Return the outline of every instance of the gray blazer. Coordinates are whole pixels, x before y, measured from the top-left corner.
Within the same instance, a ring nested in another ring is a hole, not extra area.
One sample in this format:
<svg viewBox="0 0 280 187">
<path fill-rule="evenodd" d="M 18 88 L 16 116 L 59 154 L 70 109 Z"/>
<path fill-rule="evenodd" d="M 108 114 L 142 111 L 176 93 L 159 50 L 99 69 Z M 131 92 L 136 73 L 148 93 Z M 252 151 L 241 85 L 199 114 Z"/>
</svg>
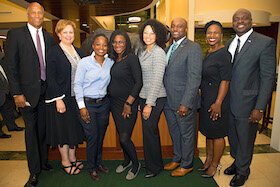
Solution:
<svg viewBox="0 0 280 187">
<path fill-rule="evenodd" d="M 198 90 L 201 82 L 202 66 L 202 51 L 200 45 L 186 38 L 181 43 L 175 51 L 172 56 L 167 65 L 164 77 L 164 84 L 166 89 L 167 97 L 167 103 L 169 107 L 173 110 L 177 110 L 181 104 L 191 109 L 195 109 L 199 107 L 200 98 L 198 94 Z M 168 51 L 169 48 L 165 49 Z"/>
<path fill-rule="evenodd" d="M 253 109 L 257 109 L 264 110 L 271 96 L 271 91 L 272 91 L 275 79 L 276 59 L 275 51 L 276 51 L 275 41 L 271 38 L 255 32 L 253 32 L 248 38 L 241 50 L 237 56 L 234 64 L 232 70 L 232 77 L 230 85 L 230 105 L 232 113 L 237 117 L 241 117 L 248 118 L 250 114 Z M 228 48 L 229 46 L 233 39 L 231 39 L 227 44 Z"/>
</svg>

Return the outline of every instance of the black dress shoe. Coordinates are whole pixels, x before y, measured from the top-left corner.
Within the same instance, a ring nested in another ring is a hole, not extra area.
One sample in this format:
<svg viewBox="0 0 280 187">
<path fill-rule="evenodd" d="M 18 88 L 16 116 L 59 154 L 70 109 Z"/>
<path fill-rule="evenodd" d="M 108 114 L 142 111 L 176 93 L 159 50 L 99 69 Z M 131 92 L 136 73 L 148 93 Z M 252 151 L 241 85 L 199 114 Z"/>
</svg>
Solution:
<svg viewBox="0 0 280 187">
<path fill-rule="evenodd" d="M 240 175 L 241 174 L 236 174 L 232 179 L 230 182 L 230 186 L 234 186 L 235 187 L 244 185 L 245 182 L 248 178 L 248 176 Z"/>
<path fill-rule="evenodd" d="M 43 167 L 41 169 L 45 171 L 52 171 L 53 169 L 53 167 L 48 163 L 45 164 L 41 166 Z"/>
<path fill-rule="evenodd" d="M 235 175 L 236 173 L 236 167 L 234 163 L 233 164 L 224 170 L 224 174 L 227 175 Z"/>
<path fill-rule="evenodd" d="M 2 139 L 7 138 L 11 138 L 11 135 L 9 135 L 4 133 L 0 135 L 0 138 L 4 138 Z"/>
<path fill-rule="evenodd" d="M 37 185 L 38 181 L 38 175 L 36 174 L 32 175 L 30 175 L 29 179 L 25 185 L 23 186 L 26 187 L 35 187 Z"/>
<path fill-rule="evenodd" d="M 102 164 L 100 166 L 99 164 L 98 171 L 105 173 L 109 173 L 109 168 Z"/>
<path fill-rule="evenodd" d="M 96 171 L 92 171 L 94 172 L 89 173 L 92 180 L 95 181 L 99 181 L 100 179 L 100 177 Z"/>
<path fill-rule="evenodd" d="M 151 172 L 146 172 L 145 177 L 146 178 L 152 178 L 157 176 L 157 174 Z"/>
<path fill-rule="evenodd" d="M 18 127 L 13 128 L 15 129 L 11 129 L 9 130 L 8 128 L 8 131 L 22 131 L 26 128 L 22 127 L 16 126 Z"/>
</svg>

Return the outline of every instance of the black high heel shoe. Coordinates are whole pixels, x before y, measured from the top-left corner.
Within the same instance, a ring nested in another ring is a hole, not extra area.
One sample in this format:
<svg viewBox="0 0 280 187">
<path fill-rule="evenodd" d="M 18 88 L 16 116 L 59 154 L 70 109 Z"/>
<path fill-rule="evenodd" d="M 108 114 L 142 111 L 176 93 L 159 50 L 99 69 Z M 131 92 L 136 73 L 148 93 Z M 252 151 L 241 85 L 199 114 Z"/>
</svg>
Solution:
<svg viewBox="0 0 280 187">
<path fill-rule="evenodd" d="M 219 176 L 220 175 L 220 171 L 222 167 L 222 166 L 223 165 L 219 164 L 216 166 L 213 165 L 211 166 L 216 168 L 216 170 L 213 175 L 208 175 L 206 172 L 201 175 L 201 177 L 206 178 L 213 178 L 217 172 Z"/>
</svg>

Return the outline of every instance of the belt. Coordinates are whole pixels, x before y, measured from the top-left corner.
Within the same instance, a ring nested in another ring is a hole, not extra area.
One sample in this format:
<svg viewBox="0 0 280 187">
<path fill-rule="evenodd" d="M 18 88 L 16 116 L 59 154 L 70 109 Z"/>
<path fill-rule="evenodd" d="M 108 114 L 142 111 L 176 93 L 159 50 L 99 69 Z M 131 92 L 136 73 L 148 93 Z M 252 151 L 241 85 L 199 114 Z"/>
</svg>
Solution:
<svg viewBox="0 0 280 187">
<path fill-rule="evenodd" d="M 101 103 L 108 97 L 106 96 L 102 98 L 94 98 L 84 97 L 84 101 L 95 103 L 98 103 L 96 104 Z"/>
</svg>

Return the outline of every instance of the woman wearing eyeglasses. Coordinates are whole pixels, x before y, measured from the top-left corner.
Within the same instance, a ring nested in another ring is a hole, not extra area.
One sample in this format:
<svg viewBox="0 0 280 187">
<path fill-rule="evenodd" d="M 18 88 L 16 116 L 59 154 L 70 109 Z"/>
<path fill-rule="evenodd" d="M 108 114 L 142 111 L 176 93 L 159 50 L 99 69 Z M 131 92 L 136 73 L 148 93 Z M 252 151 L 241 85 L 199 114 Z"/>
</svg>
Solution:
<svg viewBox="0 0 280 187">
<path fill-rule="evenodd" d="M 117 30 L 112 33 L 109 44 L 109 57 L 116 61 L 111 69 L 111 81 L 108 87 L 108 91 L 111 99 L 111 110 L 115 123 L 119 135 L 119 139 L 124 155 L 124 159 L 123 163 L 116 168 L 116 173 L 120 173 L 124 172 L 128 168 L 130 168 L 126 176 L 126 180 L 132 180 L 138 175 L 141 165 L 138 160 L 136 152 L 135 147 L 131 139 L 131 135 L 137 118 L 138 97 L 140 90 L 142 87 L 142 76 L 141 69 L 138 57 L 132 53 L 131 44 L 128 34 L 120 30 Z"/>
</svg>

